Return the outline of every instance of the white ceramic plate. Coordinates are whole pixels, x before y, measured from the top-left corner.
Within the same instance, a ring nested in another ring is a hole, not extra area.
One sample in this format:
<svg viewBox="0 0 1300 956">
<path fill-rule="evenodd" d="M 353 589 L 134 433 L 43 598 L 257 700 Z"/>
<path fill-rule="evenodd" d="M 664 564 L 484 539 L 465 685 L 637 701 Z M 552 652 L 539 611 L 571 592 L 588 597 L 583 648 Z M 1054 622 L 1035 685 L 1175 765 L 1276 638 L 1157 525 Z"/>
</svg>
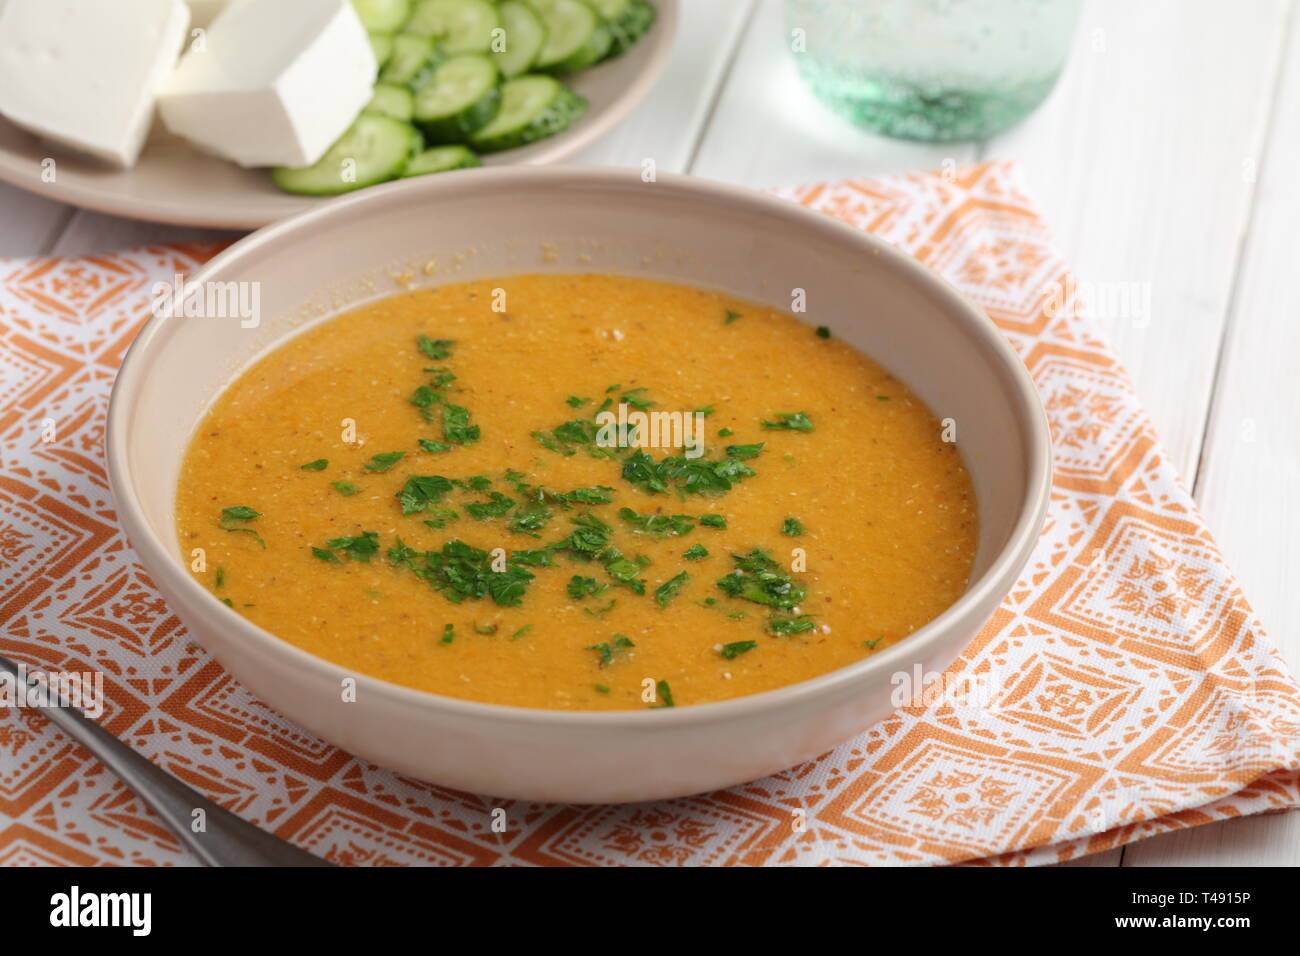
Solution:
<svg viewBox="0 0 1300 956">
<path fill-rule="evenodd" d="M 274 187 L 266 170 L 241 168 L 225 160 L 201 153 L 157 124 L 136 167 L 128 170 L 113 169 L 58 149 L 0 118 L 0 179 L 50 199 L 129 218 L 210 228 L 253 229 L 307 210 L 328 200 L 287 194 Z M 650 90 L 667 60 L 677 23 L 677 0 L 654 0 L 659 16 L 650 30 L 624 55 L 564 80 L 590 102 L 586 114 L 568 130 L 534 145 L 483 157 L 486 165 L 554 163 L 590 145 L 620 121 Z M 46 173 L 49 158 L 54 160 L 53 179 Z"/>
</svg>

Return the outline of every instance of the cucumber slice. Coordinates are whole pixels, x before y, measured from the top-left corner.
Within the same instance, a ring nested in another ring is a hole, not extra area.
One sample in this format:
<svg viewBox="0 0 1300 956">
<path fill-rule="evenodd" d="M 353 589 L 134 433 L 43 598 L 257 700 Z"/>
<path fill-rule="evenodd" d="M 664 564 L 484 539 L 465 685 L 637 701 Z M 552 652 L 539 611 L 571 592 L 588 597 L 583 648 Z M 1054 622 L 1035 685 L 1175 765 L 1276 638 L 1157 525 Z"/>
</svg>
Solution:
<svg viewBox="0 0 1300 956">
<path fill-rule="evenodd" d="M 394 38 L 392 54 L 379 77 L 380 82 L 395 84 L 407 83 L 420 72 L 429 60 L 434 51 L 435 44 L 432 37 L 403 33 Z"/>
<path fill-rule="evenodd" d="M 394 43 L 394 36 L 388 33 L 370 32 L 369 38 L 373 54 L 378 68 L 382 70 L 392 55 Z"/>
<path fill-rule="evenodd" d="M 383 114 L 408 123 L 412 118 L 414 103 L 414 95 L 407 87 L 393 84 L 379 83 L 374 86 L 372 98 L 365 109 L 369 111 Z"/>
<path fill-rule="evenodd" d="M 501 102 L 500 75 L 492 57 L 479 54 L 468 54 L 449 58 L 434 71 L 429 81 L 416 93 L 413 118 L 431 143 L 452 143 L 465 142 L 470 134 L 489 123 L 497 114 Z"/>
<path fill-rule="evenodd" d="M 496 5 L 488 0 L 420 0 L 405 27 L 405 32 L 438 37 L 448 53 L 454 55 L 464 53 L 487 53 L 491 49 L 494 31 L 503 26 Z"/>
<path fill-rule="evenodd" d="M 305 167 L 277 167 L 272 170 L 272 180 L 279 188 L 292 193 L 319 196 L 337 195 L 396 178 L 402 173 L 409 159 L 424 147 L 419 132 L 409 124 L 385 115 L 371 112 L 362 112 L 347 131 L 326 152 L 315 164 Z"/>
<path fill-rule="evenodd" d="M 412 158 L 407 164 L 402 174 L 402 178 L 407 178 L 465 168 L 481 166 L 481 161 L 475 153 L 463 145 L 456 144 L 436 147 L 426 150 Z"/>
<path fill-rule="evenodd" d="M 370 32 L 393 32 L 399 30 L 411 15 L 411 0 L 352 0 L 352 4 L 364 26 Z"/>
<path fill-rule="evenodd" d="M 592 65 L 605 57 L 611 48 L 613 40 L 609 27 L 596 10 L 580 0 L 549 0 L 540 9 L 548 31 L 547 41 L 534 65 L 534 69 L 559 75 L 575 72 Z"/>
<path fill-rule="evenodd" d="M 607 58 L 618 56 L 634 44 L 653 24 L 657 16 L 657 9 L 646 0 L 587 0 L 607 21 L 613 41 Z"/>
<path fill-rule="evenodd" d="M 529 4 L 520 0 L 506 0 L 499 6 L 504 32 L 505 49 L 500 52 L 493 52 L 502 76 L 509 78 L 526 73 L 536 61 L 546 41 L 548 31 L 540 14 Z"/>
<path fill-rule="evenodd" d="M 470 145 L 480 152 L 491 152 L 524 146 L 560 132 L 585 112 L 587 101 L 550 76 L 530 74 L 507 81 L 501 88 L 501 107 L 494 120 L 470 136 Z"/>
</svg>

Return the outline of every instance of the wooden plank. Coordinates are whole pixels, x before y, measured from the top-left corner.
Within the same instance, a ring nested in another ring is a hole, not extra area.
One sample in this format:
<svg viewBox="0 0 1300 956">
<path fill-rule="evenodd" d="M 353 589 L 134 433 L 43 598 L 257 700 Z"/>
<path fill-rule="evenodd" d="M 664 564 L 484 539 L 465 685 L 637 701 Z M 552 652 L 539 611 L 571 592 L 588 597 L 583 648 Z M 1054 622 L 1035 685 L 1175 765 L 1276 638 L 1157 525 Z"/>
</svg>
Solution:
<svg viewBox="0 0 1300 956">
<path fill-rule="evenodd" d="M 673 172 L 685 171 L 706 125 L 717 91 L 726 75 L 734 50 L 744 31 L 754 0 L 728 0 L 724 2 L 681 1 L 677 34 L 670 58 L 654 89 L 634 111 L 607 136 L 566 162 L 577 164 L 638 166 L 646 159 L 653 159 L 657 169 Z"/>
<path fill-rule="evenodd" d="M 815 101 L 799 79 L 789 50 L 781 0 L 760 0 L 751 19 L 690 172 L 703 176 L 759 188 L 815 181 L 886 174 L 941 167 L 946 159 L 965 164 L 976 157 L 974 144 L 922 144 L 890 139 L 856 128 Z"/>
<path fill-rule="evenodd" d="M 1253 217 L 1244 247 L 1200 470 L 1195 489 L 1202 510 L 1242 588 L 1294 675 L 1300 673 L 1300 576 L 1300 432 L 1295 424 L 1300 413 L 1300 378 L 1295 371 L 1300 352 L 1300 327 L 1295 318 L 1295 279 L 1300 197 L 1294 182 L 1294 158 L 1300 154 L 1300 68 L 1286 69 L 1274 114 L 1274 125 L 1262 160 Z M 1300 865 L 1300 813 L 1250 818 L 1166 835 L 1129 847 L 1124 865 Z M 1300 24 L 1293 13 L 1283 63 L 1300 63 Z"/>
<path fill-rule="evenodd" d="M 236 238 L 241 233 L 150 223 L 82 210 L 77 210 L 50 250 L 52 254 L 70 256 L 96 254 L 158 244 Z"/>
<path fill-rule="evenodd" d="M 0 256 L 33 256 L 49 250 L 71 216 L 71 209 L 63 204 L 0 182 Z"/>
<path fill-rule="evenodd" d="M 1245 229 L 1279 64 L 1287 7 L 1283 0 L 1258 0 L 1240 7 L 1211 0 L 1100 0 L 1085 7 L 1071 60 L 1057 90 L 1032 118 L 992 142 L 984 155 L 1023 162 L 1034 194 L 1079 278 L 1116 291 L 1133 282 L 1150 295 L 1150 307 L 1102 317 L 1104 332 L 1127 366 L 1165 444 L 1185 478 L 1194 475 L 1239 248 Z"/>
</svg>

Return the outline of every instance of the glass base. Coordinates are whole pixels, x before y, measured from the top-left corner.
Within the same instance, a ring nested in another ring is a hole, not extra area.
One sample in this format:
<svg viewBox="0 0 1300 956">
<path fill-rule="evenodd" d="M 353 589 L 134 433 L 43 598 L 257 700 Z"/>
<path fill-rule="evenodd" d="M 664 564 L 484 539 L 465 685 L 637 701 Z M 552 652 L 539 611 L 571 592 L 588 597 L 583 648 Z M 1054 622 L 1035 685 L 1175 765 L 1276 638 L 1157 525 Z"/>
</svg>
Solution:
<svg viewBox="0 0 1300 956">
<path fill-rule="evenodd" d="M 1042 79 L 994 89 L 960 89 L 883 76 L 866 76 L 835 69 L 806 56 L 795 56 L 801 76 L 813 94 L 835 112 L 857 125 L 891 137 L 932 142 L 942 142 L 984 139 L 1021 121 L 1045 99 L 1057 80 L 1058 73 Z"/>
</svg>

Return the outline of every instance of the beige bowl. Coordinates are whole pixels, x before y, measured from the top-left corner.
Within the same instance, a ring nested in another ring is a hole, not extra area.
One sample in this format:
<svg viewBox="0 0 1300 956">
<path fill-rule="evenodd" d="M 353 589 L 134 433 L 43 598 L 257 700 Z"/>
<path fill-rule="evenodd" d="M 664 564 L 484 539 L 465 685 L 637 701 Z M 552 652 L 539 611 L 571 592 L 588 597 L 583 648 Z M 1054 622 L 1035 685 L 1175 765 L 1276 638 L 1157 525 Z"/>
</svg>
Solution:
<svg viewBox="0 0 1300 956">
<path fill-rule="evenodd" d="M 935 275 L 880 240 L 788 201 L 700 179 L 664 175 L 649 184 L 625 169 L 515 167 L 443 174 L 366 190 L 262 230 L 223 252 L 196 276 L 196 282 L 259 282 L 263 319 L 257 328 L 242 328 L 238 319 L 153 318 L 134 342 L 113 389 L 107 439 L 110 474 L 120 519 L 155 582 L 196 639 L 257 696 L 312 732 L 370 761 L 445 786 L 505 797 L 582 803 L 650 800 L 725 787 L 772 773 L 824 752 L 891 713 L 891 678 L 903 672 L 941 672 L 975 635 L 1016 580 L 1040 531 L 1049 497 L 1049 434 L 1041 404 L 1024 367 L 992 322 Z M 982 530 L 970 586 L 950 609 L 906 640 L 854 665 L 785 688 L 718 703 L 646 711 L 564 712 L 499 706 L 437 696 L 352 673 L 288 644 L 224 608 L 190 573 L 174 533 L 174 494 L 184 448 L 206 407 L 243 367 L 305 326 L 349 305 L 400 290 L 393 279 L 419 285 L 523 272 L 612 272 L 708 287 L 788 311 L 792 289 L 805 288 L 811 317 L 891 370 L 940 416 L 957 419 L 960 451 L 973 478 Z M 356 702 L 343 702 L 342 688 L 349 677 L 356 680 Z"/>
</svg>

